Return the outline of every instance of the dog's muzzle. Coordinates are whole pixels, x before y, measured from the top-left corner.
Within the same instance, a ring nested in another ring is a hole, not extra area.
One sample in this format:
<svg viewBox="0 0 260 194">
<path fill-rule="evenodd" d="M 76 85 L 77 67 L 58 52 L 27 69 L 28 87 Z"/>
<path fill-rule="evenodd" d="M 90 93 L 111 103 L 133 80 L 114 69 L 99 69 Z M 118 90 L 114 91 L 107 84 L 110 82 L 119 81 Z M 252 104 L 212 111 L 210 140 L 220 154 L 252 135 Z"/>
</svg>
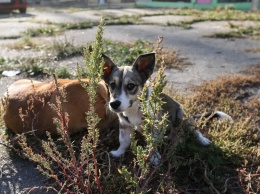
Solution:
<svg viewBox="0 0 260 194">
<path fill-rule="evenodd" d="M 110 107 L 114 110 L 116 110 L 120 107 L 121 103 L 121 101 L 117 100 L 115 101 L 114 101 L 110 103 Z"/>
</svg>

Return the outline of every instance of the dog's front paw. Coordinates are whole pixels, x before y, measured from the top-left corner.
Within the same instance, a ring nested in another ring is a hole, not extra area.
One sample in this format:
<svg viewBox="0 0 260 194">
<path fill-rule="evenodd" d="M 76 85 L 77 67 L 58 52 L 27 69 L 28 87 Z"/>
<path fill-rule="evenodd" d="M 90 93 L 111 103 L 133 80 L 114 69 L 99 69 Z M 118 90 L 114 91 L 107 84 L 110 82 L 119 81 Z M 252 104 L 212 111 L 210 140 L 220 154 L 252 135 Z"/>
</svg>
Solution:
<svg viewBox="0 0 260 194">
<path fill-rule="evenodd" d="M 207 146 L 210 145 L 211 141 L 207 138 L 202 135 L 199 131 L 196 131 L 196 134 L 197 138 L 199 141 L 203 146 Z"/>
<path fill-rule="evenodd" d="M 210 145 L 211 142 L 208 138 L 204 137 L 200 139 L 200 143 L 204 146 L 206 146 Z"/>
<path fill-rule="evenodd" d="M 113 157 L 117 158 L 121 156 L 121 154 L 122 156 L 124 152 L 122 152 L 119 150 L 113 150 L 115 151 L 110 151 L 110 153 Z"/>
<path fill-rule="evenodd" d="M 210 145 L 211 141 L 207 138 L 201 135 L 198 139 L 199 139 L 200 143 L 204 146 L 206 146 Z"/>
</svg>

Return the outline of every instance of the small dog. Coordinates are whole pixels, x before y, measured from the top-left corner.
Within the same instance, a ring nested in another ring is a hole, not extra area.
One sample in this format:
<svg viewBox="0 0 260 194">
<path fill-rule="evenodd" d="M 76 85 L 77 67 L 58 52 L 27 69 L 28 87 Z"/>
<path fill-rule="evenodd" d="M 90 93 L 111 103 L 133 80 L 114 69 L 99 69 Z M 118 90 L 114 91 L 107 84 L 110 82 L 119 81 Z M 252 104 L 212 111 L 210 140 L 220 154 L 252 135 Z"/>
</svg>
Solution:
<svg viewBox="0 0 260 194">
<path fill-rule="evenodd" d="M 113 112 L 117 113 L 119 120 L 119 139 L 120 145 L 118 149 L 110 152 L 114 157 L 120 157 L 126 150 L 129 147 L 131 139 L 130 137 L 133 132 L 133 127 L 136 127 L 137 130 L 141 130 L 142 120 L 143 113 L 140 108 L 140 101 L 138 97 L 141 93 L 144 86 L 153 72 L 155 64 L 155 53 L 147 53 L 149 54 L 140 55 L 136 60 L 132 66 L 123 66 L 119 67 L 114 64 L 109 57 L 103 55 L 104 65 L 104 79 L 108 86 L 110 95 L 109 109 Z M 165 94 L 161 94 L 162 101 L 164 101 L 162 108 L 162 116 L 166 113 L 168 114 L 168 127 L 172 128 L 180 123 L 183 119 L 184 112 L 179 104 L 171 98 Z M 197 130 L 193 127 L 194 134 L 198 139 L 201 144 L 205 146 L 210 144 L 210 140 L 205 137 Z M 150 162 L 155 165 L 159 165 L 161 157 L 156 149 L 150 156 Z M 218 111 L 214 113 L 208 113 L 204 116 L 208 116 L 224 118 L 231 118 L 226 113 Z M 196 115 L 189 123 L 193 123 L 195 118 L 196 119 L 205 115 Z"/>
</svg>

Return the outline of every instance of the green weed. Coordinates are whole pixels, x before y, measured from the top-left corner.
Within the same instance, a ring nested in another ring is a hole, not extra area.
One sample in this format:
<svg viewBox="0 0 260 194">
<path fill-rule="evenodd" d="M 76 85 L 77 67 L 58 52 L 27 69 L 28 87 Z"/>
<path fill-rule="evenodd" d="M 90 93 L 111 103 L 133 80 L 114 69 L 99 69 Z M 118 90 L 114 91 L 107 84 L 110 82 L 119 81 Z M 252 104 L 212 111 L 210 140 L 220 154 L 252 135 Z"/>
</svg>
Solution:
<svg viewBox="0 0 260 194">
<path fill-rule="evenodd" d="M 92 28 L 94 24 L 92 23 L 87 21 L 87 22 L 71 23 L 64 23 L 58 24 L 59 28 L 61 28 L 63 30 L 68 30 L 79 29 L 83 29 Z"/>
<path fill-rule="evenodd" d="M 85 22 L 65 23 L 55 24 L 51 23 L 47 23 L 53 25 L 50 27 L 30 28 L 28 29 L 19 36 L 12 36 L 0 37 L 0 39 L 11 39 L 9 38 L 15 39 L 19 38 L 22 36 L 34 37 L 47 36 L 53 36 L 61 33 L 67 30 L 80 29 L 84 29 L 91 28 L 98 25 L 99 24 L 87 21 Z M 136 24 L 140 19 L 141 18 L 137 15 L 131 16 L 128 15 L 118 16 L 107 15 L 106 18 L 106 25 L 119 25 L 132 24 Z"/>
<path fill-rule="evenodd" d="M 211 35 L 207 35 L 204 37 L 215 38 L 245 38 L 249 37 L 253 39 L 260 39 L 260 26 L 254 26 L 244 27 L 238 26 L 233 24 L 232 26 L 231 24 L 232 30 L 229 32 L 216 33 Z"/>
<path fill-rule="evenodd" d="M 36 64 L 31 64 L 33 65 L 29 64 L 30 65 L 26 64 L 23 66 L 25 72 L 29 75 L 32 76 L 36 76 L 41 75 L 45 73 L 45 69 L 44 66 Z"/>
<path fill-rule="evenodd" d="M 179 9 L 177 10 L 165 12 L 166 15 L 175 15 L 192 16 L 192 18 L 191 19 L 173 23 L 170 22 L 166 25 L 173 26 L 177 26 L 182 27 L 185 29 L 190 29 L 192 24 L 199 22 L 210 21 L 259 21 L 260 17 L 258 13 L 256 12 L 248 12 L 237 10 L 224 9 L 208 10 L 185 9 L 184 9 Z"/>
<path fill-rule="evenodd" d="M 83 55 L 84 46 L 76 46 L 71 42 L 66 39 L 63 41 L 55 41 L 51 42 L 47 45 L 46 42 L 36 40 L 31 38 L 27 36 L 24 36 L 22 40 L 17 42 L 13 44 L 6 45 L 8 48 L 20 50 L 21 49 L 29 50 L 27 49 L 38 50 L 45 50 L 49 52 L 47 53 L 51 53 L 51 57 L 56 60 L 60 60 L 71 57 Z"/>
<path fill-rule="evenodd" d="M 29 76 L 30 77 L 34 77 L 48 75 L 52 68 L 47 65 L 45 65 L 49 62 L 48 59 L 35 57 L 37 58 L 20 58 L 19 60 L 17 59 L 3 59 L 1 64 L 0 65 L 0 73 L 1 73 L 5 70 L 19 70 L 25 77 Z"/>
<path fill-rule="evenodd" d="M 32 28 L 26 29 L 28 30 L 24 32 L 23 35 L 30 37 L 48 36 L 53 36 L 57 34 L 58 33 L 60 33 L 59 29 L 51 27 L 44 27 L 40 28 Z"/>
<path fill-rule="evenodd" d="M 184 29 L 192 29 L 192 25 L 191 24 L 182 22 L 176 23 L 167 22 L 167 26 L 171 26 L 182 27 Z"/>
<path fill-rule="evenodd" d="M 207 10 L 187 9 L 178 9 L 167 13 L 170 14 L 175 15 L 194 16 L 194 20 L 188 21 L 190 24 L 195 22 L 202 21 L 259 21 L 260 18 L 259 13 L 255 12 L 249 12 L 237 10 L 223 9 Z"/>
<path fill-rule="evenodd" d="M 18 39 L 22 36 L 20 35 L 11 35 L 9 36 L 0 36 L 0 40 L 11 39 Z"/>
<path fill-rule="evenodd" d="M 0 65 L 3 65 L 4 64 L 6 60 L 4 58 L 0 58 Z"/>
<path fill-rule="evenodd" d="M 141 16 L 139 15 L 125 15 L 121 16 L 109 15 L 105 15 L 103 16 L 105 19 L 105 24 L 108 25 L 120 25 L 135 24 L 139 24 L 137 23 L 141 21 Z"/>
<path fill-rule="evenodd" d="M 0 69 L 0 71 L 1 75 L 3 71 L 6 70 L 17 70 L 20 64 L 19 60 L 14 60 L 1 58 Z"/>
<path fill-rule="evenodd" d="M 79 55 L 83 55 L 83 53 L 84 47 L 82 46 L 77 47 L 73 45 L 74 44 L 66 40 L 64 42 L 62 41 L 54 41 L 52 44 L 51 48 L 49 48 L 54 54 L 55 59 L 58 60 L 75 56 Z"/>
<path fill-rule="evenodd" d="M 56 69 L 55 72 L 57 78 L 61 78 L 65 79 L 65 78 L 69 79 L 73 78 L 73 76 L 66 67 L 61 67 L 63 68 Z"/>
</svg>

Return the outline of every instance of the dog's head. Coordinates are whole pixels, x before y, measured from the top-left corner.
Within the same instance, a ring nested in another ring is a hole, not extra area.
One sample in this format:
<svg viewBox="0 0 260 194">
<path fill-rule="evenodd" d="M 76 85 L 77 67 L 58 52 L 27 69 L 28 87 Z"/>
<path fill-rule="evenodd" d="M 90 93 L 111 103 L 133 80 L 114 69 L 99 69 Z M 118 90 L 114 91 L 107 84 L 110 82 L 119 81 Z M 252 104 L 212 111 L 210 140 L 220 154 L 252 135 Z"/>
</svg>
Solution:
<svg viewBox="0 0 260 194">
<path fill-rule="evenodd" d="M 136 60 L 132 66 L 123 66 L 119 67 L 114 64 L 107 56 L 103 55 L 104 65 L 104 79 L 108 86 L 110 94 L 110 100 L 109 107 L 111 111 L 118 113 L 126 111 L 130 107 L 136 102 L 143 88 L 145 83 L 152 73 L 155 65 L 155 53 L 150 53 L 148 54 L 140 55 Z"/>
</svg>

